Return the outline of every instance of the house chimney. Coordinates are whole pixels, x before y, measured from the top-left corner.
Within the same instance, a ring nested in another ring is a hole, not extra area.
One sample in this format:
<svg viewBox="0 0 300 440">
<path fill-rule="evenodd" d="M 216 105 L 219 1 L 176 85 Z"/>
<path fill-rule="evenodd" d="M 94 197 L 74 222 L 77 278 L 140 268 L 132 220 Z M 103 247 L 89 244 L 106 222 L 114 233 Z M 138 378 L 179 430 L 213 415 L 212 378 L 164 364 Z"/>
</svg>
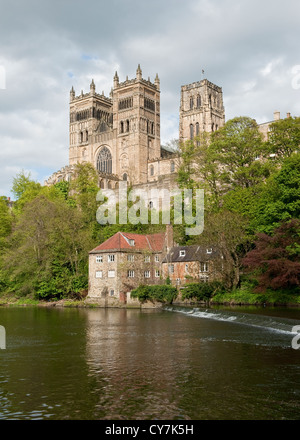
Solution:
<svg viewBox="0 0 300 440">
<path fill-rule="evenodd" d="M 168 253 L 172 247 L 174 247 L 173 227 L 172 225 L 173 224 L 167 224 L 166 227 L 166 249 Z"/>
<path fill-rule="evenodd" d="M 274 121 L 279 121 L 280 119 L 280 112 L 279 111 L 275 111 L 274 114 Z"/>
</svg>

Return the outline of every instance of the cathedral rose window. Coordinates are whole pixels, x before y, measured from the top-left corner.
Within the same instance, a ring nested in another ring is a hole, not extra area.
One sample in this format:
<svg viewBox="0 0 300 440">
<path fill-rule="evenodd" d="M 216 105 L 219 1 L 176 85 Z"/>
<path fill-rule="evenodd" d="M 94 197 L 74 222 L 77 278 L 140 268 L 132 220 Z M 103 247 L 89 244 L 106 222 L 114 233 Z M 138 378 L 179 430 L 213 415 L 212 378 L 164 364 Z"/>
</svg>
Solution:
<svg viewBox="0 0 300 440">
<path fill-rule="evenodd" d="M 103 147 L 100 151 L 98 155 L 97 162 L 97 169 L 98 171 L 103 173 L 112 174 L 112 156 L 109 149 L 107 147 Z"/>
</svg>

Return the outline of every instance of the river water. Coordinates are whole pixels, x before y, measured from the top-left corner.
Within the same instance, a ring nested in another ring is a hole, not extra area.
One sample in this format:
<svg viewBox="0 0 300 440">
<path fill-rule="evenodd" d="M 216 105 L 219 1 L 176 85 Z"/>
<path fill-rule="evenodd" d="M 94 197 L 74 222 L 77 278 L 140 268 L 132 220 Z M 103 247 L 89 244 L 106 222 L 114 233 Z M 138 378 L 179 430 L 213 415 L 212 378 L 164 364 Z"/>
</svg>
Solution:
<svg viewBox="0 0 300 440">
<path fill-rule="evenodd" d="M 0 419 L 100 420 L 275 420 L 300 418 L 300 350 L 292 349 L 293 327 L 300 324 L 300 309 L 222 308 L 200 309 L 169 307 L 164 310 L 92 309 L 21 307 L 0 307 L 0 324 L 6 328 L 6 349 L 0 350 Z"/>
</svg>

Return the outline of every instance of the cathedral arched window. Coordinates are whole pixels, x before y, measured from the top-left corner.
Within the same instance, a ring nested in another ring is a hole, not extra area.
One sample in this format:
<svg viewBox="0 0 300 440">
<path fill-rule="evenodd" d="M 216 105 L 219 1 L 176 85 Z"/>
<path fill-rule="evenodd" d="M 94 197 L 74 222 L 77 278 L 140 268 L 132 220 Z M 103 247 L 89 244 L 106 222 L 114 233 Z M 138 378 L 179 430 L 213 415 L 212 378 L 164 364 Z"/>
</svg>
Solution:
<svg viewBox="0 0 300 440">
<path fill-rule="evenodd" d="M 197 146 L 198 146 L 200 145 L 199 134 L 200 136 L 199 123 L 196 123 L 196 130 Z"/>
<path fill-rule="evenodd" d="M 194 128 L 193 124 L 190 124 L 190 139 L 193 140 L 194 136 Z"/>
<path fill-rule="evenodd" d="M 150 167 L 150 175 L 153 176 L 154 174 L 154 168 L 152 164 Z"/>
<path fill-rule="evenodd" d="M 98 155 L 97 162 L 97 170 L 100 172 L 108 174 L 112 174 L 112 156 L 109 149 L 107 147 L 103 147 L 100 151 Z"/>
<path fill-rule="evenodd" d="M 197 95 L 197 108 L 201 107 L 201 99 L 200 95 Z"/>
<path fill-rule="evenodd" d="M 128 119 L 126 122 L 126 131 L 129 132 L 130 124 Z"/>
<path fill-rule="evenodd" d="M 194 105 L 194 102 L 193 97 L 190 97 L 190 109 L 193 109 Z"/>
<path fill-rule="evenodd" d="M 86 140 L 88 143 L 88 131 L 86 129 Z"/>
<path fill-rule="evenodd" d="M 120 133 L 124 133 L 124 125 L 123 121 L 121 121 L 120 126 Z"/>
<path fill-rule="evenodd" d="M 123 175 L 123 181 L 127 181 L 127 175 L 125 172 Z"/>
</svg>

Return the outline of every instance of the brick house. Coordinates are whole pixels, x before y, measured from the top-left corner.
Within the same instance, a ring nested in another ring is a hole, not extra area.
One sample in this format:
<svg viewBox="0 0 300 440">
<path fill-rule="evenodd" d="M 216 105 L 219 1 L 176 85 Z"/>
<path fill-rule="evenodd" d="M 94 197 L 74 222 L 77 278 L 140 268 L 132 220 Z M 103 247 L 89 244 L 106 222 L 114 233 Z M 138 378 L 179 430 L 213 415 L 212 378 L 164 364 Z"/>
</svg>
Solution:
<svg viewBox="0 0 300 440">
<path fill-rule="evenodd" d="M 215 248 L 211 248 L 195 245 L 191 246 L 178 246 L 171 248 L 169 252 L 166 255 L 162 262 L 162 275 L 165 280 L 169 276 L 172 284 L 180 286 L 190 282 L 206 282 L 213 281 L 219 278 L 219 272 L 217 268 L 216 261 L 218 254 L 217 250 Z"/>
<path fill-rule="evenodd" d="M 171 247 L 169 240 L 172 240 L 172 232 L 168 234 L 168 228 L 166 233 L 148 234 L 147 235 L 119 232 L 89 252 L 89 283 L 88 300 L 96 300 L 106 306 L 114 306 L 131 303 L 130 292 L 141 284 L 162 284 L 161 264 L 166 253 Z"/>
</svg>

